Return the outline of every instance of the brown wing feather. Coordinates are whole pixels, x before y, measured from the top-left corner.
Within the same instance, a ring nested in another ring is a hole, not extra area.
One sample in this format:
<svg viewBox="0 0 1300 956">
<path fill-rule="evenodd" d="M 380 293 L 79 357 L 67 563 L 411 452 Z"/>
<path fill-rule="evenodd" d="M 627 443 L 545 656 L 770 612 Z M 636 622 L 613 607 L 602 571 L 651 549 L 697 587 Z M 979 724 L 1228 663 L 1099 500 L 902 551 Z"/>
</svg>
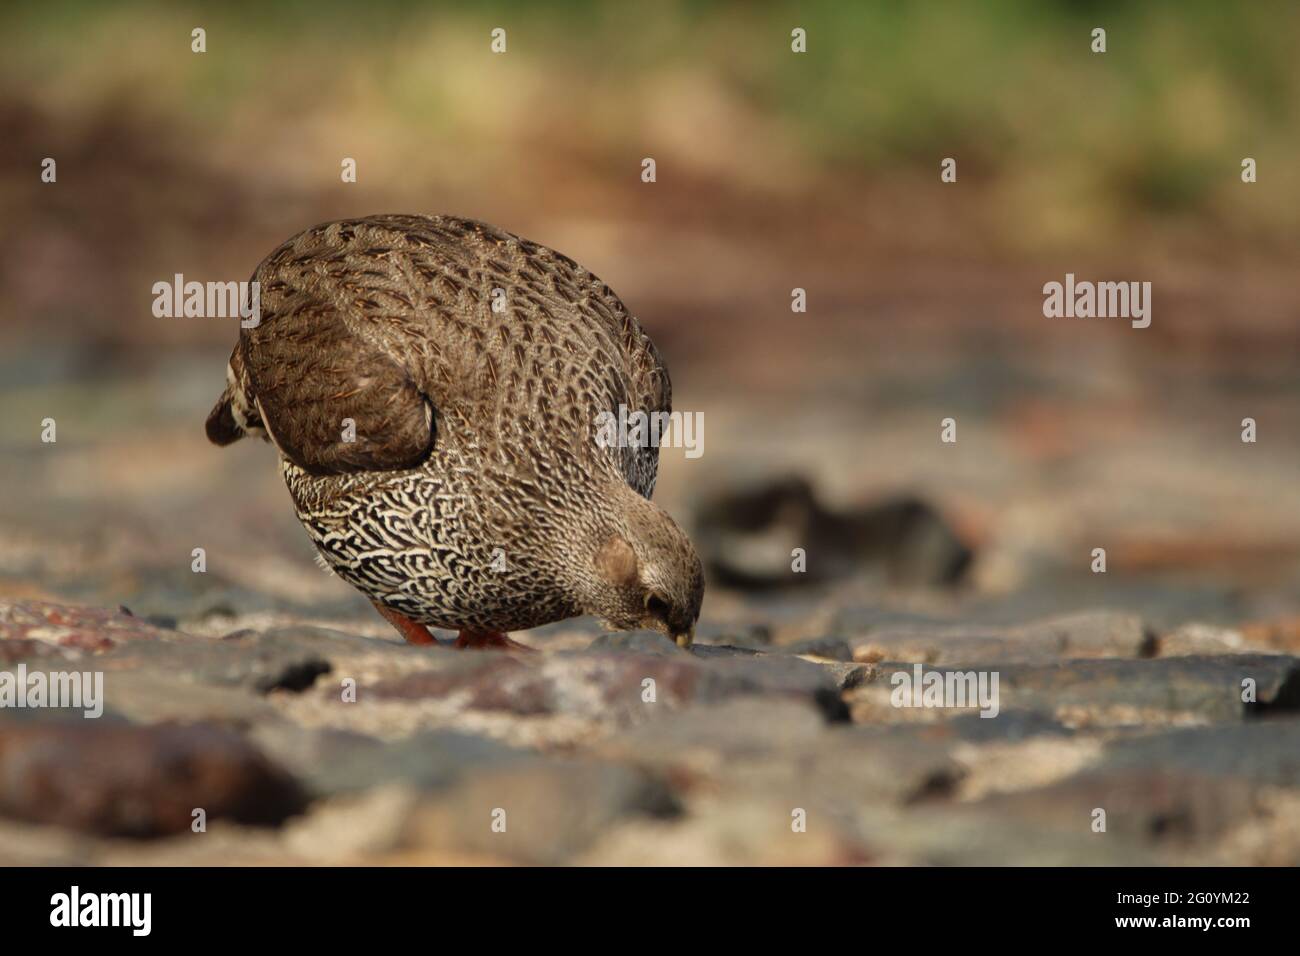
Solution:
<svg viewBox="0 0 1300 956">
<path fill-rule="evenodd" d="M 422 386 L 419 365 L 405 363 L 411 352 L 374 332 L 385 325 L 386 311 L 402 312 L 410 307 L 390 296 L 379 301 L 366 287 L 378 272 L 374 249 L 349 244 L 345 222 L 310 229 L 281 246 L 260 265 L 254 276 L 261 286 L 261 320 L 255 327 L 243 329 L 231 371 L 242 379 L 247 415 L 261 425 L 288 459 L 312 474 L 412 468 L 429 454 L 435 438 L 434 407 Z"/>
<path fill-rule="evenodd" d="M 270 327 L 251 330 L 241 343 L 257 410 L 272 440 L 286 457 L 312 474 L 409 468 L 419 463 L 431 450 L 434 438 L 432 407 L 408 371 L 388 354 L 369 346 L 355 334 L 342 314 L 331 305 L 306 298 L 276 316 Z"/>
</svg>

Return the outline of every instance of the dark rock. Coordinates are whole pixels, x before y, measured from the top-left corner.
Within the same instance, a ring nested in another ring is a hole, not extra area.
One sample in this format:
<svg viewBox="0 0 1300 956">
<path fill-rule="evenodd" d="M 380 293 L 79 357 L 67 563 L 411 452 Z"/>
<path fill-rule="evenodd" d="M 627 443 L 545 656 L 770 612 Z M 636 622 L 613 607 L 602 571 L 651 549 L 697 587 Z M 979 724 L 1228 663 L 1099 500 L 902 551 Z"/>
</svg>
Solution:
<svg viewBox="0 0 1300 956">
<path fill-rule="evenodd" d="M 874 664 L 862 663 L 826 662 L 819 665 L 835 682 L 840 690 L 850 690 L 874 681 L 878 675 L 878 670 Z"/>
<path fill-rule="evenodd" d="M 950 585 L 962 580 L 974 553 L 928 503 L 906 496 L 848 512 L 836 513 L 821 505 L 807 480 L 794 476 L 719 495 L 700 508 L 696 522 L 701 553 L 714 578 L 724 585 L 748 590 L 822 583 L 872 567 L 883 570 L 892 583 L 904 585 Z M 809 559 L 805 572 L 791 572 L 791 549 L 804 547 Z"/>
<path fill-rule="evenodd" d="M 720 625 L 702 621 L 697 629 L 693 646 L 711 646 L 720 645 L 745 648 L 753 650 L 764 650 L 770 648 L 772 641 L 772 632 L 770 627 L 758 624 L 742 625 Z"/>
<path fill-rule="evenodd" d="M 778 649 L 785 653 L 810 656 L 843 662 L 850 662 L 854 660 L 853 650 L 848 641 L 834 636 L 825 636 L 805 639 L 794 643 L 781 645 Z"/>
<path fill-rule="evenodd" d="M 272 633 L 260 634 L 250 631 L 241 631 L 216 640 L 193 639 L 179 643 L 141 643 L 122 648 L 105 655 L 97 662 L 107 673 L 113 670 L 143 670 L 174 673 L 184 680 L 203 684 L 246 687 L 258 693 L 268 693 L 274 690 L 302 691 L 311 686 L 319 676 L 330 672 L 331 666 L 327 660 L 301 642 L 283 638 Z"/>
<path fill-rule="evenodd" d="M 703 659 L 736 658 L 751 658 L 760 656 L 760 651 L 749 648 L 717 644 L 711 645 L 692 645 L 689 651 L 693 656 Z"/>
<path fill-rule="evenodd" d="M 684 652 L 676 643 L 665 635 L 655 631 L 608 632 L 594 639 L 588 648 L 593 651 L 615 651 L 657 655 L 673 656 Z"/>
<path fill-rule="evenodd" d="M 150 837 L 190 831 L 193 810 L 203 808 L 208 820 L 227 819 L 251 825 L 275 825 L 304 807 L 304 796 L 295 781 L 234 732 L 210 725 L 141 727 L 95 721 L 47 723 L 5 723 L 0 739 L 0 813 L 19 819 L 111 836 Z"/>
</svg>

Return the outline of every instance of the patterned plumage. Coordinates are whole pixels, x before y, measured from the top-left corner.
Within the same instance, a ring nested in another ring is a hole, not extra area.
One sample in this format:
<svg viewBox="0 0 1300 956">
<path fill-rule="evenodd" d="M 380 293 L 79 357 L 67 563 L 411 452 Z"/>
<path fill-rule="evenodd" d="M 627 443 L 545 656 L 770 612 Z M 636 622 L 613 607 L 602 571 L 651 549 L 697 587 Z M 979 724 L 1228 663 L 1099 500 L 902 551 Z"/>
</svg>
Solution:
<svg viewBox="0 0 1300 956">
<path fill-rule="evenodd" d="M 274 443 L 298 515 L 325 563 L 369 597 L 409 640 L 425 643 L 423 625 L 460 630 L 462 645 L 501 643 L 500 634 L 582 614 L 596 614 L 614 628 L 655 627 L 688 644 L 703 596 L 701 562 L 686 536 L 651 498 L 657 473 L 657 447 L 601 447 L 596 440 L 600 412 L 670 412 L 671 384 L 657 349 L 610 289 L 567 257 L 486 224 L 448 217 L 389 215 L 322 224 L 288 240 L 262 262 L 253 277 L 260 285 L 260 323 L 242 330 L 227 370 L 227 385 L 207 421 L 207 434 L 218 445 L 256 434 Z"/>
</svg>

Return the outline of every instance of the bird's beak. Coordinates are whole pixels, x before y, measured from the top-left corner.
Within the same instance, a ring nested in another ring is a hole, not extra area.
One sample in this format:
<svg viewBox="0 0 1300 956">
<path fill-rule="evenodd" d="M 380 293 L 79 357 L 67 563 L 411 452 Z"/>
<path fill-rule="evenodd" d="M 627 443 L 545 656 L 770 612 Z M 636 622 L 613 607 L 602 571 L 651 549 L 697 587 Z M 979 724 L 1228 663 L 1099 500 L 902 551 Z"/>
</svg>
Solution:
<svg viewBox="0 0 1300 956">
<path fill-rule="evenodd" d="M 692 645 L 694 637 L 694 627 L 692 626 L 687 632 L 675 635 L 675 641 L 678 646 L 682 648 L 688 648 Z"/>
</svg>

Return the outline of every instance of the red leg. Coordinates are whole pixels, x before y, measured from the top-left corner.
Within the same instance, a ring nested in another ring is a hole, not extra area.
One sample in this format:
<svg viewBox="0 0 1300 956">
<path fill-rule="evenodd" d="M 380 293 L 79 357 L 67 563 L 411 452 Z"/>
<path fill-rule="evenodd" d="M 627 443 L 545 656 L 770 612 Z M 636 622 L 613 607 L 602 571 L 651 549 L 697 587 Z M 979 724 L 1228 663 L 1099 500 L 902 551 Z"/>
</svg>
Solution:
<svg viewBox="0 0 1300 956">
<path fill-rule="evenodd" d="M 536 649 L 516 642 L 502 632 L 479 632 L 462 629 L 455 644 L 458 649 L 500 649 L 532 651 Z"/>
<path fill-rule="evenodd" d="M 414 645 L 437 645 L 437 641 L 423 624 L 411 620 L 402 614 L 375 602 L 371 602 L 379 614 L 392 624 L 407 642 Z"/>
</svg>

